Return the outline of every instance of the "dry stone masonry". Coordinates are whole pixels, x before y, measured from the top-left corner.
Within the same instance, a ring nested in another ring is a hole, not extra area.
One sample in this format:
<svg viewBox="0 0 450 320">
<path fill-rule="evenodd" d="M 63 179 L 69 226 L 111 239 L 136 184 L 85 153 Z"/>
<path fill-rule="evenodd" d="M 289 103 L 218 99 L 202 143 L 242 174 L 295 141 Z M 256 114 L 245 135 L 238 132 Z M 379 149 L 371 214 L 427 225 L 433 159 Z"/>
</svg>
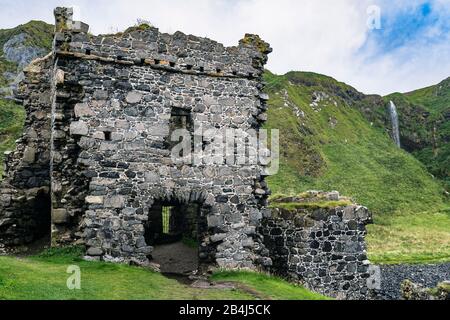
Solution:
<svg viewBox="0 0 450 320">
<path fill-rule="evenodd" d="M 145 238 L 150 239 L 149 214 L 153 206 L 199 204 L 198 227 L 201 262 L 231 268 L 254 268 L 258 265 L 271 263 L 269 258 L 263 258 L 265 250 L 256 231 L 266 207 L 269 191 L 264 181 L 265 169 L 258 165 L 179 165 L 173 163 L 168 145 L 170 132 L 177 119 L 185 119 L 185 129 L 191 129 L 193 122 L 205 128 L 257 129 L 264 123 L 267 97 L 263 94 L 262 74 L 271 48 L 256 35 L 246 35 L 237 46 L 227 48 L 214 41 L 177 32 L 173 35 L 160 33 L 155 27 L 139 26 L 117 35 L 91 36 L 86 24 L 72 20 L 72 9 L 58 7 L 55 11 L 56 23 L 53 53 L 43 61 L 32 65 L 22 88 L 27 115 L 27 130 L 14 153 L 8 157 L 7 175 L 3 184 L 0 234 L 6 244 L 24 244 L 43 236 L 36 231 L 36 224 L 47 223 L 39 216 L 51 211 L 51 239 L 53 245 L 85 244 L 90 258 L 119 262 L 147 263 L 152 251 Z M 49 207 L 36 210 L 37 205 Z"/>
<path fill-rule="evenodd" d="M 364 240 L 366 233 L 365 225 L 371 222 L 371 215 L 367 208 L 353 204 L 349 199 L 340 196 L 338 192 L 327 193 L 310 191 L 299 197 L 280 198 L 273 201 L 274 208 L 270 216 L 266 216 L 263 221 L 260 232 L 264 235 L 264 242 L 269 250 L 273 263 L 271 270 L 283 276 L 302 283 L 315 290 L 329 296 L 348 299 L 360 299 L 368 296 L 367 280 L 370 276 L 369 269 L 370 264 L 366 252 L 366 245 Z"/>
<path fill-rule="evenodd" d="M 228 163 L 209 165 L 202 162 L 187 164 L 175 163 L 171 156 L 171 135 L 177 127 L 189 131 L 195 138 L 203 133 L 199 128 L 259 130 L 267 119 L 267 95 L 263 93 L 262 75 L 271 47 L 257 36 L 248 34 L 234 47 L 226 47 L 214 41 L 177 32 L 172 35 L 161 33 L 156 28 L 144 25 L 131 28 L 120 34 L 94 36 L 88 33 L 89 25 L 72 20 L 72 9 L 57 7 L 53 52 L 44 58 L 36 60 L 25 69 L 25 77 L 16 94 L 27 111 L 25 130 L 14 151 L 6 155 L 5 177 L 1 183 L 0 224 L 0 245 L 21 246 L 48 236 L 53 246 L 80 244 L 86 246 L 86 259 L 149 265 L 154 244 L 163 239 L 164 228 L 174 228 L 180 236 L 190 236 L 198 241 L 200 267 L 264 269 L 304 282 L 312 288 L 329 295 L 351 298 L 365 295 L 368 264 L 364 244 L 365 224 L 371 219 L 367 209 L 354 205 L 332 208 L 286 210 L 281 206 L 271 212 L 267 201 L 270 191 L 265 181 L 267 169 L 264 165 Z M 161 213 L 168 208 L 173 212 L 170 222 L 165 222 Z M 207 141 L 193 139 L 195 147 L 208 148 Z M 326 196 L 340 202 L 339 194 L 333 193 Z M 174 236 L 165 233 L 165 240 Z"/>
</svg>

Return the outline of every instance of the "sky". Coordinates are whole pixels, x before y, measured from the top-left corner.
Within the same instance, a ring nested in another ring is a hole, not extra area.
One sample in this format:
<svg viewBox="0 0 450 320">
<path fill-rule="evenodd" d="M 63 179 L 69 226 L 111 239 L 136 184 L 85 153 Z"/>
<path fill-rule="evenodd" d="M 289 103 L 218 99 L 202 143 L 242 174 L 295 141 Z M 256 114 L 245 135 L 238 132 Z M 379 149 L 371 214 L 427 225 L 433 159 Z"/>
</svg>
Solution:
<svg viewBox="0 0 450 320">
<path fill-rule="evenodd" d="M 137 19 L 147 20 L 164 32 L 174 33 L 179 30 L 185 33 L 208 37 L 223 43 L 228 46 L 236 45 L 245 33 L 257 33 L 275 49 L 270 56 L 267 68 L 278 75 L 291 71 L 310 71 L 325 74 L 347 83 L 365 93 L 388 94 L 394 92 L 406 92 L 438 83 L 450 76 L 450 0 L 255 0 L 93 0 L 0 0 L 0 28 L 10 28 L 32 20 L 42 20 L 53 24 L 53 8 L 57 6 L 75 6 L 76 19 L 88 23 L 93 34 L 121 31 L 127 27 L 136 24 Z"/>
</svg>

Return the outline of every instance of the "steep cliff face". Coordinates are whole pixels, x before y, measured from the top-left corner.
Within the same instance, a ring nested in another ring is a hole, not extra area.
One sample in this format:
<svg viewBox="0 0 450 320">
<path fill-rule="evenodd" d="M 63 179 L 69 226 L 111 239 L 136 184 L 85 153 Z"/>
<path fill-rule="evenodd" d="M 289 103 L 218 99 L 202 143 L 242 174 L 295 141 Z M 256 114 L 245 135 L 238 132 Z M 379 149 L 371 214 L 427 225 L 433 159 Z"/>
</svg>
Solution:
<svg viewBox="0 0 450 320">
<path fill-rule="evenodd" d="M 11 92 L 23 78 L 22 69 L 33 60 L 43 56 L 51 50 L 52 35 L 53 31 L 53 26 L 40 21 L 30 21 L 30 22 L 12 29 L 8 29 L 0 30 L 0 97 L 11 96 Z"/>
<path fill-rule="evenodd" d="M 416 157 L 424 163 L 432 174 L 445 182 L 447 191 L 450 191 L 450 78 L 448 78 L 437 85 L 404 94 L 404 99 L 417 109 L 421 111 L 421 119 L 417 119 L 417 125 L 419 129 L 419 135 L 414 135 L 418 144 L 412 146 L 408 151 L 412 152 Z M 408 115 L 403 117 L 405 125 L 412 125 L 413 121 L 411 121 Z M 409 135 L 405 132 L 404 139 L 410 139 Z"/>
<path fill-rule="evenodd" d="M 383 98 L 374 96 L 362 99 L 362 103 L 356 103 L 355 105 L 369 121 L 379 128 L 387 128 L 392 137 L 390 118 L 388 106 L 390 101 L 394 102 L 397 108 L 398 112 L 400 128 L 400 138 L 402 148 L 411 153 L 426 166 L 427 170 L 434 176 L 443 181 L 446 189 L 450 191 L 450 85 L 450 78 L 447 79 L 436 85 L 421 89 L 408 93 L 394 93 Z"/>
</svg>

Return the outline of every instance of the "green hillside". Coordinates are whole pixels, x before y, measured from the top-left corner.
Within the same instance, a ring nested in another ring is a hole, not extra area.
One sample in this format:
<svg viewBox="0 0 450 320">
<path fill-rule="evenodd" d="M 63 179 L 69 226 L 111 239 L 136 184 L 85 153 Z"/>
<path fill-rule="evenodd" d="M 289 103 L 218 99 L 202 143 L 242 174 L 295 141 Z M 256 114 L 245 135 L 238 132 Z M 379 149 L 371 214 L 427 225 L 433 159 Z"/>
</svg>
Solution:
<svg viewBox="0 0 450 320">
<path fill-rule="evenodd" d="M 31 21 L 27 23 L 11 29 L 0 29 L 0 88 L 8 84 L 12 80 L 5 78 L 5 72 L 17 73 L 18 65 L 13 61 L 8 61 L 4 55 L 3 49 L 5 44 L 13 37 L 21 34 L 25 34 L 25 38 L 21 45 L 26 48 L 27 47 L 38 48 L 43 49 L 43 52 L 49 52 L 51 49 L 53 37 L 53 26 L 41 21 Z"/>
<path fill-rule="evenodd" d="M 444 187 L 450 192 L 450 99 L 447 103 L 447 107 L 438 104 L 443 102 L 441 101 L 435 104 L 436 108 L 430 106 L 428 107 L 415 101 L 415 97 L 396 93 L 385 98 L 393 100 L 397 106 L 399 112 L 401 140 L 403 148 L 410 152 L 425 165 L 431 174 L 443 181 Z"/>
<path fill-rule="evenodd" d="M 374 113 L 382 113 L 383 99 L 375 96 L 365 96 L 354 89 L 329 77 L 311 73 L 293 72 L 280 76 L 267 72 L 265 78 L 270 99 L 268 128 L 280 129 L 281 149 L 281 168 L 278 174 L 269 178 L 269 184 L 274 194 L 295 194 L 308 190 L 337 190 L 371 209 L 375 216 L 375 226 L 370 227 L 369 240 L 371 247 L 372 259 L 386 261 L 395 259 L 402 260 L 445 260 L 450 258 L 450 213 L 445 211 L 447 206 L 442 185 L 427 172 L 426 167 L 409 153 L 395 146 L 385 129 L 374 123 L 369 122 L 360 110 L 367 109 Z M 432 249 L 434 242 L 426 241 L 433 230 L 442 238 L 443 244 Z M 424 223 L 405 241 L 404 233 L 409 235 L 413 224 L 417 226 L 417 218 Z M 440 225 L 448 228 L 437 232 L 432 223 L 440 218 Z M 386 242 L 392 245 L 389 249 L 385 247 Z M 392 255 L 386 254 L 386 250 L 390 251 Z M 395 228 L 402 229 L 394 232 Z"/>
<path fill-rule="evenodd" d="M 374 99 L 368 104 L 357 104 L 356 106 L 370 122 L 373 122 L 375 126 L 382 128 L 390 128 L 390 118 L 386 106 L 391 100 L 396 104 L 399 116 L 401 141 L 402 148 L 411 153 L 425 165 L 431 174 L 442 181 L 447 191 L 450 191 L 450 78 L 449 78 L 436 85 L 421 89 L 408 93 L 394 93 L 382 98 Z"/>
<path fill-rule="evenodd" d="M 7 101 L 0 98 L 0 160 L 2 164 L 3 163 L 4 152 L 10 150 L 14 149 L 15 142 L 19 137 L 21 135 L 25 118 L 25 112 L 23 107 L 13 102 Z M 0 178 L 3 170 L 3 165 L 0 168 Z"/>
</svg>

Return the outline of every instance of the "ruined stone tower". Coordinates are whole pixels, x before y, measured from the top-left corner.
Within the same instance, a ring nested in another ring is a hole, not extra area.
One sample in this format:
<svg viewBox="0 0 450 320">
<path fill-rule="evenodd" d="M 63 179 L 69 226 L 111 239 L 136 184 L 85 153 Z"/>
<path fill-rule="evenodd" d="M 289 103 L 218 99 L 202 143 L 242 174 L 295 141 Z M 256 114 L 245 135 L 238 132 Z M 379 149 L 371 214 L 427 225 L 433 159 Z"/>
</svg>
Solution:
<svg viewBox="0 0 450 320">
<path fill-rule="evenodd" d="M 311 191 L 303 197 L 276 198 L 274 211 L 268 209 L 267 198 L 270 192 L 264 180 L 270 171 L 267 162 L 251 161 L 255 148 L 252 133 L 257 133 L 267 119 L 267 95 L 263 93 L 262 73 L 271 47 L 255 35 L 246 35 L 236 47 L 226 47 L 214 41 L 178 32 L 172 35 L 160 33 L 158 29 L 145 25 L 130 28 L 121 34 L 95 36 L 88 34 L 88 25 L 72 20 L 72 9 L 57 7 L 53 51 L 46 57 L 36 60 L 24 70 L 25 76 L 16 95 L 23 103 L 27 113 L 24 132 L 14 152 L 6 152 L 5 175 L 0 185 L 0 246 L 17 247 L 45 239 L 54 246 L 79 244 L 86 246 L 86 259 L 147 265 L 165 244 L 186 239 L 195 245 L 196 270 L 203 271 L 207 267 L 265 269 L 330 296 L 341 298 L 365 298 L 369 292 L 367 279 L 371 276 L 365 241 L 366 226 L 372 219 L 367 208 L 354 204 L 337 192 L 326 193 Z M 229 152 L 230 142 L 227 138 L 224 154 L 210 154 L 219 161 L 207 162 L 209 150 L 214 150 L 216 132 L 228 135 L 229 131 L 251 133 L 231 139 L 232 161 Z M 174 152 L 180 145 L 195 152 L 182 156 Z M 338 202 L 336 207 L 313 206 L 316 201 Z M 190 139 L 174 139 L 180 131 Z"/>
<path fill-rule="evenodd" d="M 271 48 L 256 35 L 246 35 L 236 47 L 226 47 L 214 41 L 178 32 L 172 35 L 160 33 L 156 28 L 145 26 L 131 28 L 122 34 L 97 36 L 90 35 L 86 24 L 72 20 L 72 9 L 57 8 L 53 52 L 45 58 L 35 61 L 25 71 L 26 77 L 18 94 L 27 111 L 26 129 L 15 150 L 7 155 L 5 176 L 1 186 L 0 241 L 7 245 L 20 245 L 29 243 L 51 233 L 51 245 L 86 244 L 87 256 L 108 261 L 146 263 L 155 243 L 164 234 L 188 235 L 198 240 L 200 264 L 212 264 L 228 268 L 254 268 L 260 264 L 270 264 L 270 259 L 256 231 L 265 213 L 269 191 L 264 181 L 265 167 L 255 164 L 240 165 L 226 164 L 212 166 L 203 164 L 183 165 L 174 163 L 170 155 L 170 136 L 174 129 L 184 129 L 197 136 L 193 123 L 207 128 L 259 129 L 267 117 L 265 113 L 267 96 L 263 94 L 262 73 Z M 171 212 L 170 221 L 163 222 L 167 207 Z"/>
</svg>

